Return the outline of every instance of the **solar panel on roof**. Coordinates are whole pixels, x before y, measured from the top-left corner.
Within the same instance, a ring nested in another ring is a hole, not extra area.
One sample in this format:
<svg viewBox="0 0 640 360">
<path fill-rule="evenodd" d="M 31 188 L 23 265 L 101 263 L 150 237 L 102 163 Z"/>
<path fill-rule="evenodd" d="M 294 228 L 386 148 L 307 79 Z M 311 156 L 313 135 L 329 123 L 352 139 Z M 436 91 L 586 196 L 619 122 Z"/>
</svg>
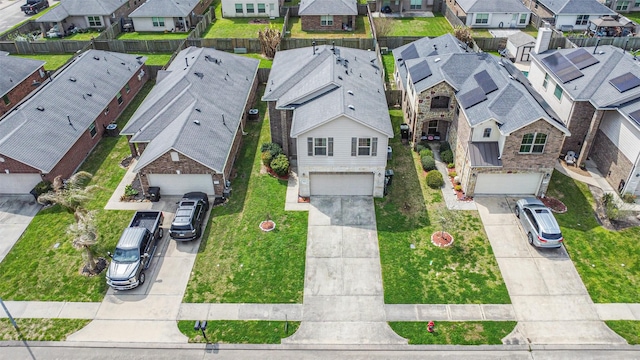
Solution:
<svg viewBox="0 0 640 360">
<path fill-rule="evenodd" d="M 414 59 L 419 57 L 416 47 L 412 44 L 405 49 L 401 52 L 401 56 L 403 60 L 407 60 Z"/>
<path fill-rule="evenodd" d="M 584 74 L 571 62 L 568 59 L 558 52 L 553 54 L 542 59 L 542 61 L 560 80 L 563 83 L 570 81 L 583 76 Z"/>
<path fill-rule="evenodd" d="M 426 60 L 423 60 L 409 68 L 409 72 L 412 80 L 414 84 L 432 75 L 432 73 Z"/>
<path fill-rule="evenodd" d="M 487 99 L 483 89 L 481 87 L 477 87 L 458 97 L 459 102 L 465 110 Z"/>
<path fill-rule="evenodd" d="M 610 84 L 614 86 L 620 93 L 627 91 L 636 87 L 640 85 L 640 78 L 629 72 L 625 74 L 609 80 Z"/>
<path fill-rule="evenodd" d="M 640 124 L 640 110 L 637 110 L 629 114 L 631 118 L 639 124 Z"/>
<path fill-rule="evenodd" d="M 486 70 L 484 70 L 474 75 L 474 77 L 479 86 L 481 87 L 485 94 L 488 94 L 498 89 L 498 87 L 493 80 Z"/>
<path fill-rule="evenodd" d="M 580 48 L 566 55 L 566 58 L 570 60 L 578 69 L 583 69 L 600 62 L 583 48 Z"/>
</svg>

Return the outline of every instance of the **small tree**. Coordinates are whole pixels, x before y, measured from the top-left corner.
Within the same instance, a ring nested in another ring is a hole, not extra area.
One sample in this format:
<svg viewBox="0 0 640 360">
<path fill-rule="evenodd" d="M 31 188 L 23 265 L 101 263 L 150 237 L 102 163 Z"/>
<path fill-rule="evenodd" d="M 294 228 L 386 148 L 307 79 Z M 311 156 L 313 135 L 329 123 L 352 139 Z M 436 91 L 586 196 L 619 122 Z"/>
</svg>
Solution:
<svg viewBox="0 0 640 360">
<path fill-rule="evenodd" d="M 469 46 L 473 46 L 473 41 L 471 29 L 465 26 L 456 26 L 454 29 L 454 36 L 459 40 Z"/>
<path fill-rule="evenodd" d="M 59 175 L 54 180 L 52 186 L 52 190 L 46 193 L 42 194 L 38 197 L 38 203 L 45 204 L 51 203 L 58 204 L 65 208 L 73 214 L 78 222 L 79 217 L 78 213 L 80 212 L 84 205 L 90 198 L 90 193 L 98 187 L 96 186 L 86 186 L 92 177 L 90 173 L 81 171 L 71 176 L 65 183 Z"/>
<path fill-rule="evenodd" d="M 86 212 L 80 211 L 75 214 L 77 214 L 78 221 L 70 225 L 67 231 L 68 234 L 72 236 L 72 243 L 73 247 L 82 251 L 85 262 L 85 271 L 90 274 L 96 274 L 96 263 L 94 254 L 92 248 L 98 241 L 98 234 L 95 219 L 95 211 Z"/>
<path fill-rule="evenodd" d="M 376 34 L 379 37 L 385 37 L 389 36 L 389 35 L 393 29 L 395 22 L 391 18 L 387 17 L 377 17 L 379 18 L 374 18 L 374 23 Z"/>
<path fill-rule="evenodd" d="M 444 184 L 444 180 L 442 175 L 439 171 L 435 170 L 433 170 L 428 172 L 426 178 L 426 182 L 429 187 L 433 189 L 437 189 L 441 188 Z"/>
<path fill-rule="evenodd" d="M 266 28 L 263 30 L 258 31 L 258 39 L 259 39 L 263 55 L 269 59 L 273 59 L 278 48 L 281 40 L 281 32 L 273 28 Z"/>
</svg>

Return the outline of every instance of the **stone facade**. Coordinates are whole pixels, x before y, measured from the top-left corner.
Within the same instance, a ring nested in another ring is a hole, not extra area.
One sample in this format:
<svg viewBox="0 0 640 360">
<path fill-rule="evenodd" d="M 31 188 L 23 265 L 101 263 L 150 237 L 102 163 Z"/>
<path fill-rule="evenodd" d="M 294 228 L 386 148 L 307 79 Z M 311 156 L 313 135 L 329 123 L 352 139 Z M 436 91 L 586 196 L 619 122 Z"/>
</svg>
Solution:
<svg viewBox="0 0 640 360">
<path fill-rule="evenodd" d="M 0 118 L 22 100 L 37 88 L 37 86 L 33 86 L 34 83 L 41 83 L 45 80 L 46 74 L 44 70 L 44 66 L 42 66 L 23 81 L 12 89 L 7 93 L 0 96 Z M 8 104 L 4 102 L 5 97 L 9 102 Z"/>
<path fill-rule="evenodd" d="M 356 15 L 333 15 L 333 25 L 321 25 L 321 16 L 317 15 L 309 15 L 307 16 L 301 16 L 301 27 L 303 31 L 343 31 L 343 24 L 345 24 L 355 30 L 356 20 Z"/>
<path fill-rule="evenodd" d="M 601 130 L 598 130 L 595 137 L 594 144 L 590 153 L 590 157 L 596 164 L 598 169 L 614 189 L 619 189 L 621 181 L 627 181 L 629 175 L 633 168 L 633 164 Z"/>
<path fill-rule="evenodd" d="M 586 136 L 588 132 L 596 110 L 588 101 L 580 101 L 574 103 L 568 123 L 568 128 L 571 133 L 571 136 L 565 139 L 561 152 L 565 153 L 568 151 L 573 151 L 577 153 L 580 153 Z"/>
<path fill-rule="evenodd" d="M 455 115 L 455 110 L 457 107 L 457 102 L 454 89 L 444 81 L 431 88 L 419 93 L 415 103 L 411 104 L 409 96 L 404 96 L 404 100 L 407 104 L 403 107 L 405 110 L 405 118 L 410 128 L 411 134 L 411 140 L 415 143 L 419 142 L 423 133 L 428 134 L 428 123 L 433 120 L 438 120 L 437 132 L 439 132 L 442 140 L 447 139 L 447 133 Z M 433 97 L 444 96 L 449 98 L 449 103 L 447 108 L 431 108 Z"/>
</svg>

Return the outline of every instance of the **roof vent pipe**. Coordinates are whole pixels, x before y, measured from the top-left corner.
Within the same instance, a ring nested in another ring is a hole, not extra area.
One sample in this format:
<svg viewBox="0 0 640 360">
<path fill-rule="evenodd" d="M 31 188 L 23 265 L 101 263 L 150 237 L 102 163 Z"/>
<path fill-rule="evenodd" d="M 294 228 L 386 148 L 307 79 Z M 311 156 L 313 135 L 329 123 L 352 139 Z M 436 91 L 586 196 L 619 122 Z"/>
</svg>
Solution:
<svg viewBox="0 0 640 360">
<path fill-rule="evenodd" d="M 188 62 L 188 58 L 185 57 L 185 61 L 187 68 L 189 66 Z"/>
<path fill-rule="evenodd" d="M 313 51 L 313 55 L 317 54 L 316 53 L 316 50 L 315 45 L 316 47 L 316 43 L 314 40 L 312 43 Z"/>
<path fill-rule="evenodd" d="M 335 56 L 335 41 L 332 41 L 332 51 Z"/>
<path fill-rule="evenodd" d="M 69 125 L 71 125 L 72 124 L 70 118 L 70 117 L 68 114 L 67 117 Z"/>
<path fill-rule="evenodd" d="M 222 114 L 222 121 L 224 126 L 226 126 L 225 119 L 224 118 L 224 114 Z"/>
</svg>

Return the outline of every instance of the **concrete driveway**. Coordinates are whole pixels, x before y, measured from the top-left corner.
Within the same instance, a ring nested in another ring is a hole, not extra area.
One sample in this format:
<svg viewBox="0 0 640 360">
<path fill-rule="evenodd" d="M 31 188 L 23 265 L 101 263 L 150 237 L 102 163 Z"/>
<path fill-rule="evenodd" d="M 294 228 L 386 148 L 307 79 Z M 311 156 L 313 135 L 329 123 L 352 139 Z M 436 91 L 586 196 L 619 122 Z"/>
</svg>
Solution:
<svg viewBox="0 0 640 360">
<path fill-rule="evenodd" d="M 513 211 L 517 198 L 501 197 L 478 197 L 474 199 L 510 296 L 518 323 L 517 331 L 531 344 L 626 344 L 625 340 L 612 331 L 602 322 L 589 295 L 564 247 L 556 249 L 538 249 L 529 245 L 521 226 Z"/>
<path fill-rule="evenodd" d="M 0 195 L 0 234 L 3 234 L 0 238 L 0 262 L 2 261 L 21 236 L 30 223 L 33 218 L 43 206 L 36 202 L 33 196 L 29 195 Z"/>
</svg>

